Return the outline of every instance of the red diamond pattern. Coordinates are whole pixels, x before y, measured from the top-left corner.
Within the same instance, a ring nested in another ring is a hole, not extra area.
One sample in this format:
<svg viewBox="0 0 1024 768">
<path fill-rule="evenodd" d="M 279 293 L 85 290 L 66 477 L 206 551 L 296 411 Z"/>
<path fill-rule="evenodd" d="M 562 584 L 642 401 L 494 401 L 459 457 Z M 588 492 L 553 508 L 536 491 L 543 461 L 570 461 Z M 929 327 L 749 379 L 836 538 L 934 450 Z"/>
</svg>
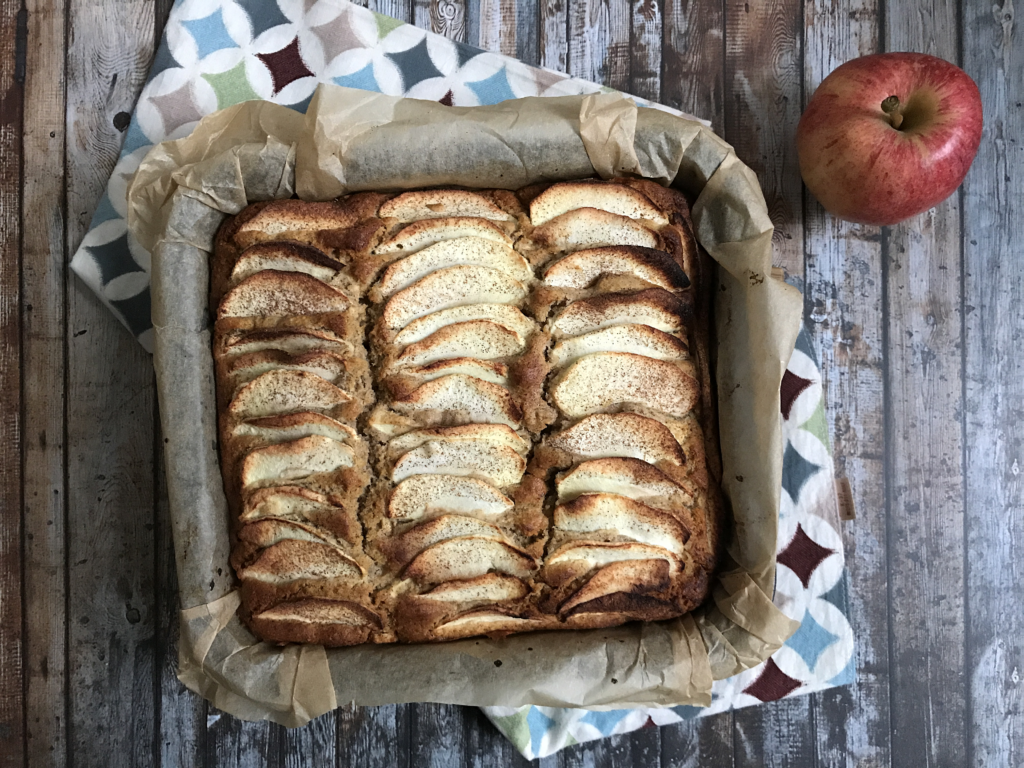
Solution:
<svg viewBox="0 0 1024 768">
<path fill-rule="evenodd" d="M 801 682 L 792 678 L 784 673 L 775 663 L 773 659 L 769 659 L 766 663 L 762 672 L 755 681 L 743 691 L 763 702 L 778 700 L 786 696 L 801 686 Z"/>
<path fill-rule="evenodd" d="M 452 90 L 449 89 L 445 95 L 438 102 L 446 106 L 454 106 L 454 96 Z"/>
<path fill-rule="evenodd" d="M 796 533 L 793 538 L 783 551 L 777 556 L 777 562 L 787 567 L 797 575 L 806 590 L 809 585 L 809 580 L 814 571 L 826 558 L 835 553 L 835 550 L 821 546 L 807 535 L 802 526 L 798 525 Z"/>
<path fill-rule="evenodd" d="M 792 407 L 798 396 L 810 386 L 812 382 L 796 375 L 787 369 L 784 374 L 781 385 L 781 411 L 784 419 L 789 420 Z"/>
<path fill-rule="evenodd" d="M 272 75 L 275 95 L 288 85 L 296 80 L 315 75 L 307 67 L 300 54 L 298 38 L 296 36 L 288 45 L 278 51 L 267 54 L 256 54 L 258 58 L 265 64 Z"/>
</svg>

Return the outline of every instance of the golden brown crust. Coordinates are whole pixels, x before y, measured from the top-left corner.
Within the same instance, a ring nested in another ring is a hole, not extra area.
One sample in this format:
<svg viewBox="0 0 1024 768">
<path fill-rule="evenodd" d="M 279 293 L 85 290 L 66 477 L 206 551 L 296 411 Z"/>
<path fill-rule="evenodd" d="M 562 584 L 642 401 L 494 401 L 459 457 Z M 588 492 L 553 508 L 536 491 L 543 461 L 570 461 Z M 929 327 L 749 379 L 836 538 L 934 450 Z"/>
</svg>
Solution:
<svg viewBox="0 0 1024 768">
<path fill-rule="evenodd" d="M 685 197 L 646 179 L 541 184 L 519 190 L 425 190 L 399 194 L 361 193 L 330 202 L 275 201 L 251 206 L 221 225 L 211 263 L 211 309 L 220 309 L 213 336 L 223 472 L 235 536 L 232 560 L 241 584 L 243 621 L 265 641 L 349 645 L 367 642 L 434 642 L 478 635 L 494 637 L 531 630 L 595 628 L 678 617 L 705 600 L 724 537 L 712 366 L 713 261 L 697 247 Z M 252 385 L 268 373 L 281 379 L 278 395 Z M 451 237 L 472 239 L 424 252 Z"/>
</svg>

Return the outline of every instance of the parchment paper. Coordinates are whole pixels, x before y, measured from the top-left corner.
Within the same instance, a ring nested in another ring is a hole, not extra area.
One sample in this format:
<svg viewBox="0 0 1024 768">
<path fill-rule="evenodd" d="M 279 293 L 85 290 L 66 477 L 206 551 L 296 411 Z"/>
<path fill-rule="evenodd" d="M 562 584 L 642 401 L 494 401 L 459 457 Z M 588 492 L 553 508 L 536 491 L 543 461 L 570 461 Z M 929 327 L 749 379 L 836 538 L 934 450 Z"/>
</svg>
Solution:
<svg viewBox="0 0 1024 768">
<path fill-rule="evenodd" d="M 190 137 L 156 146 L 143 161 L 129 190 L 128 222 L 140 244 L 152 250 L 156 367 L 181 603 L 179 679 L 222 709 L 244 719 L 267 719 L 294 727 L 349 701 L 361 705 L 425 701 L 478 705 L 536 705 L 604 708 L 640 705 L 710 704 L 711 682 L 759 664 L 782 644 L 798 625 L 772 606 L 782 459 L 779 386 L 800 325 L 801 301 L 798 291 L 770 278 L 772 228 L 757 180 L 728 145 L 699 123 L 636 105 L 618 94 L 512 100 L 490 107 L 458 108 L 322 84 L 305 117 L 267 102 L 248 102 L 205 117 Z M 516 188 L 535 182 L 585 177 L 638 174 L 677 186 L 697 201 L 692 211 L 698 238 L 720 266 L 716 293 L 717 375 L 725 490 L 735 519 L 726 562 L 707 605 L 680 620 L 591 631 L 536 633 L 494 641 L 483 639 L 442 644 L 373 646 L 325 650 L 318 646 L 274 646 L 257 642 L 235 615 L 239 602 L 228 560 L 228 522 L 216 447 L 216 409 L 208 306 L 208 255 L 218 223 L 253 201 L 285 197 L 324 200 L 357 190 L 414 188 L 437 185 Z"/>
</svg>

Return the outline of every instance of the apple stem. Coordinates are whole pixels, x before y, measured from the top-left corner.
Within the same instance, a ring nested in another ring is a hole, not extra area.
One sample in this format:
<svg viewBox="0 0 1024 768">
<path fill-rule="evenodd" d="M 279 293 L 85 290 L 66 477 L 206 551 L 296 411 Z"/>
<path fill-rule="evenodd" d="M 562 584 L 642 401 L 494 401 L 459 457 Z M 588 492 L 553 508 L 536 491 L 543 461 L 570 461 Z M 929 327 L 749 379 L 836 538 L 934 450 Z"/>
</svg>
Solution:
<svg viewBox="0 0 1024 768">
<path fill-rule="evenodd" d="M 889 116 L 890 122 L 893 128 L 898 130 L 903 122 L 903 116 L 899 99 L 896 95 L 892 95 L 883 100 L 881 106 L 882 110 Z"/>
</svg>

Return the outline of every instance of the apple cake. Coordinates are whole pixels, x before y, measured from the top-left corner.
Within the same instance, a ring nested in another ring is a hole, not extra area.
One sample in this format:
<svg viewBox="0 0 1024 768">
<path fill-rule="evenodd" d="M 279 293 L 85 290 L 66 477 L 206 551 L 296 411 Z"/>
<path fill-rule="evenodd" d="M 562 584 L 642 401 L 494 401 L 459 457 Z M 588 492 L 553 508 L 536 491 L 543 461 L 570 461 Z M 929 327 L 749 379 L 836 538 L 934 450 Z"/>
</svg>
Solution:
<svg viewBox="0 0 1024 768">
<path fill-rule="evenodd" d="M 308 642 L 329 645 L 436 641 L 537 630 L 592 628 L 679 617 L 705 600 L 722 541 L 719 455 L 709 352 L 713 271 L 694 238 L 685 197 L 650 180 L 556 182 L 516 190 L 429 189 L 387 194 L 361 192 L 330 202 L 276 201 L 253 204 L 225 222 L 216 236 L 210 286 L 223 481 L 233 520 L 232 562 L 241 590 L 243 619 L 257 637 L 273 642 Z"/>
</svg>

